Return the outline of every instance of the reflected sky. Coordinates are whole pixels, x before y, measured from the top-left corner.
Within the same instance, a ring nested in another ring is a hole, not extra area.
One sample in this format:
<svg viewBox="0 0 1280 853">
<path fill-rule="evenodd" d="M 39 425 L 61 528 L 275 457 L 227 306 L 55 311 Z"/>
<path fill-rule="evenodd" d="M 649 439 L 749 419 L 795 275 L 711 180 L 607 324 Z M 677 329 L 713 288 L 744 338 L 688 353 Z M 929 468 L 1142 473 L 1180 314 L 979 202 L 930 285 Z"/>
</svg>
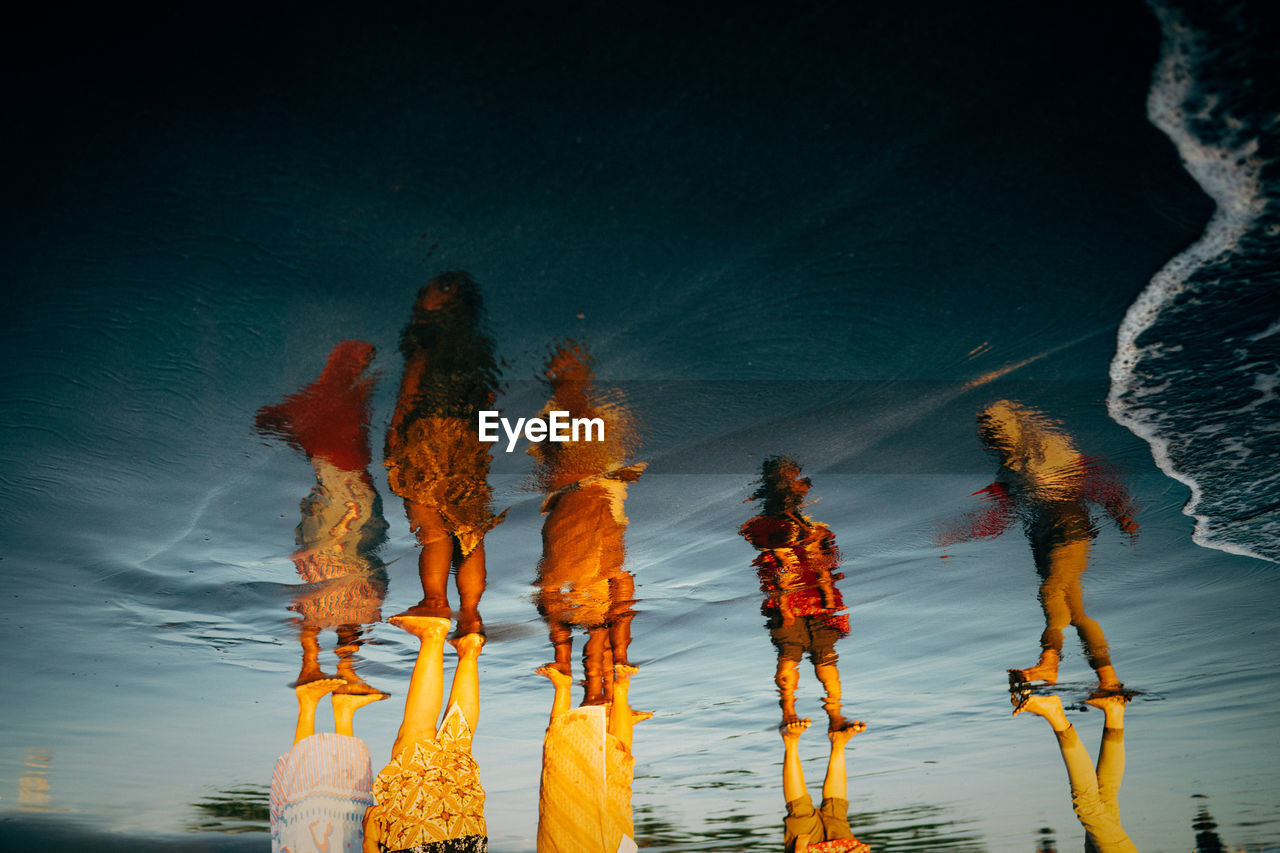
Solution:
<svg viewBox="0 0 1280 853">
<path fill-rule="evenodd" d="M 393 695 L 353 714 L 377 772 L 391 756 L 420 642 L 385 617 L 441 602 L 487 634 L 478 674 L 483 708 L 474 743 L 492 850 L 534 851 L 551 685 L 535 668 L 559 657 L 552 626 L 570 627 L 574 681 L 596 617 L 562 616 L 542 598 L 551 482 L 523 444 L 490 448 L 482 512 L 451 523 L 484 532 L 484 608 L 457 584 L 454 540 L 440 569 L 385 467 L 407 370 L 401 336 L 422 286 L 447 270 L 466 270 L 482 285 L 490 369 L 480 395 L 513 417 L 533 417 L 552 399 L 547 356 L 568 340 L 589 354 L 595 390 L 623 397 L 638 439 L 610 464 L 647 463 L 625 486 L 625 560 L 594 606 L 630 630 L 608 643 L 636 667 L 628 703 L 655 714 L 633 728 L 632 828 L 640 849 L 779 850 L 784 835 L 777 650 L 762 625 L 758 549 L 739 536 L 766 459 L 793 456 L 814 485 L 805 514 L 837 535 L 849 634 L 838 642 L 842 715 L 869 725 L 848 747 L 849 826 L 872 850 L 1080 850 L 1084 843 L 1057 745 L 1042 720 L 1010 718 L 1007 669 L 1040 667 L 1048 609 L 1034 604 L 1055 564 L 1028 533 L 1015 487 L 1011 515 L 988 488 L 1001 466 L 975 429 L 975 415 L 1004 400 L 1038 413 L 1085 460 L 1105 460 L 1136 506 L 1137 542 L 1097 500 L 1090 504 L 1083 612 L 1102 629 L 1115 677 L 1131 690 L 1121 815 L 1139 850 L 1186 851 L 1211 819 L 1221 847 L 1260 850 L 1280 844 L 1280 763 L 1271 733 L 1280 677 L 1274 564 L 1193 544 L 1184 487 L 1157 469 L 1148 445 L 1107 417 L 1108 372 L 1123 315 L 1158 269 L 1199 236 L 1213 209 L 1144 108 L 1160 30 L 1141 4 L 1085 3 L 1069 10 L 1002 2 L 976 9 L 923 1 L 900 7 L 702 10 L 661 3 L 616 11 L 512 9 L 501 15 L 331 4 L 241 14 L 224 6 L 135 20 L 109 9 L 71 20 L 37 11 L 13 24 L 19 90 L 5 147 L 15 168 L 3 253 L 11 279 L 0 363 L 0 613 L 19 686 L 0 697 L 0 841 L 46 849 L 264 849 L 266 834 L 219 832 L 218 803 L 262 799 L 274 762 L 297 738 L 300 704 L 292 683 L 334 673 Z M 301 438 L 255 430 L 256 415 L 317 382 L 344 341 L 371 347 L 358 375 L 368 421 L 368 459 L 345 469 Z M 1074 635 L 1069 595 L 1055 692 L 1095 760 L 1100 711 L 1082 703 L 1103 679 Z M 820 682 L 805 660 L 797 712 L 817 719 L 797 756 L 812 790 L 828 760 Z M 1005 533 L 939 545 L 937 535 L 976 513 L 1009 522 Z M 362 539 L 357 567 L 312 541 L 336 528 Z M 338 734 L 333 696 L 316 701 L 315 732 Z M 1248 310 L 1266 328 L 1278 313 L 1264 297 Z M 369 476 L 348 492 L 330 465 Z M 327 596 L 353 570 L 363 587 Z M 607 696 L 610 667 L 587 657 Z M 306 574 L 319 556 L 342 572 Z M 1249 410 L 1265 424 L 1273 402 Z"/>
</svg>

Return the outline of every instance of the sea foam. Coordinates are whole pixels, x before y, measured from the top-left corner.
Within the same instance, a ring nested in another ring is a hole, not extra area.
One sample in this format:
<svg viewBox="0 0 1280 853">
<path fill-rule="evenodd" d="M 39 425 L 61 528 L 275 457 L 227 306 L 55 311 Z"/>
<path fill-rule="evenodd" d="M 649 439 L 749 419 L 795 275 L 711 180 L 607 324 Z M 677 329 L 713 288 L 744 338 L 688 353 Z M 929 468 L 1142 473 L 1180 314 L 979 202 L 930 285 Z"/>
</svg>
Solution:
<svg viewBox="0 0 1280 853">
<path fill-rule="evenodd" d="M 1165 264 L 1130 308 L 1119 330 L 1107 408 L 1112 417 L 1151 445 L 1157 466 L 1192 490 L 1183 512 L 1195 519 L 1194 539 L 1199 545 L 1280 562 L 1280 410 L 1275 389 L 1280 378 L 1280 304 L 1275 256 L 1280 228 L 1276 210 L 1275 152 L 1278 118 L 1261 107 L 1248 64 L 1253 48 L 1247 20 L 1239 14 L 1209 31 L 1191 23 L 1183 13 L 1165 4 L 1152 4 L 1165 38 L 1148 97 L 1148 118 L 1173 141 L 1187 170 L 1216 204 L 1215 211 L 1200 240 Z"/>
</svg>

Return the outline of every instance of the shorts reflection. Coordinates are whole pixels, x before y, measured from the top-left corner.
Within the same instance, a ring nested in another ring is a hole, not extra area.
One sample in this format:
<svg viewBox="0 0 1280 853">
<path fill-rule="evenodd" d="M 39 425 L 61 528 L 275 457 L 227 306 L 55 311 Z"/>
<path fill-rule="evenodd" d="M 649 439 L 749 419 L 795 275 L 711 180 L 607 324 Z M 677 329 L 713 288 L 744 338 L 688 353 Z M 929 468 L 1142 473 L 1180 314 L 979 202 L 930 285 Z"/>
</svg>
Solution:
<svg viewBox="0 0 1280 853">
<path fill-rule="evenodd" d="M 778 656 L 775 676 L 784 725 L 797 724 L 796 696 L 801 658 L 807 653 L 826 694 L 822 703 L 832 732 L 850 725 L 841 714 L 842 697 L 835 643 L 849 634 L 849 619 L 836 581 L 844 576 L 834 571 L 841 561 L 833 531 L 801 513 L 812 482 L 802 477 L 800 464 L 790 457 L 771 457 L 764 462 L 758 488 L 750 498 L 761 501 L 761 512 L 740 527 L 740 534 L 760 552 L 753 561 L 765 597 L 761 609 Z"/>
<path fill-rule="evenodd" d="M 317 483 L 301 503 L 302 518 L 296 529 L 295 567 L 305 584 L 293 602 L 302 648 L 302 665 L 295 687 L 297 718 L 292 749 L 277 760 L 272 777 L 270 812 L 273 852 L 292 853 L 314 850 L 357 851 L 363 847 L 361 821 L 372 801 L 372 770 L 367 746 L 353 734 L 355 710 L 389 695 L 368 685 L 355 671 L 354 660 L 365 625 L 378 621 L 387 586 L 385 568 L 375 553 L 385 539 L 386 527 L 378 494 L 369 475 L 368 402 L 375 379 L 366 373 L 374 354 L 373 346 L 349 340 L 334 347 L 319 378 L 282 402 L 259 410 L 255 425 L 260 432 L 283 439 L 310 459 Z M 319 660 L 319 634 L 329 628 L 338 636 L 336 677 L 323 673 Z M 329 695 L 336 725 L 334 733 L 316 733 L 315 720 L 318 703 Z"/>
<path fill-rule="evenodd" d="M 1130 696 L 1123 692 L 1101 691 L 1085 700 L 1086 704 L 1099 708 L 1104 712 L 1104 725 L 1097 764 L 1094 766 L 1083 743 L 1066 716 L 1060 698 L 1055 695 L 1036 695 L 1016 684 L 1011 694 L 1015 715 L 1030 713 L 1046 719 L 1055 734 L 1068 775 L 1074 812 L 1086 833 L 1085 853 L 1137 853 L 1138 849 L 1130 839 L 1121 824 L 1118 797 L 1125 769 L 1124 714 Z"/>
<path fill-rule="evenodd" d="M 1082 582 L 1097 529 L 1087 504 L 1098 504 L 1131 539 L 1137 536 L 1134 504 L 1117 476 L 1106 466 L 1081 455 L 1069 435 L 1043 413 L 1004 399 L 986 407 L 976 416 L 981 441 L 1001 462 L 995 482 L 980 491 L 988 505 L 945 530 L 937 539 L 942 545 L 1001 534 L 1018 518 L 1029 540 L 1036 569 L 1042 580 L 1039 595 L 1045 619 L 1039 659 L 1034 666 L 1010 672 L 1021 680 L 1056 683 L 1062 654 L 1064 628 L 1074 625 L 1102 689 L 1117 690 L 1122 686 L 1113 667 L 1106 638 L 1100 626 L 1085 611 Z"/>
</svg>

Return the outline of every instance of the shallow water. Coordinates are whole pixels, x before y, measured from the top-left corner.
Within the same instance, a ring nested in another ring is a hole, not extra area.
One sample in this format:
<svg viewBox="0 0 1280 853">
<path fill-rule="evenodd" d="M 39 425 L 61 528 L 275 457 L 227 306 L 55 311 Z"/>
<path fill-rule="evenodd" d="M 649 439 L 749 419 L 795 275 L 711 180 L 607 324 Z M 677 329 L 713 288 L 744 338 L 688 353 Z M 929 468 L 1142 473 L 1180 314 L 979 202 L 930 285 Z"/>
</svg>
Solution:
<svg viewBox="0 0 1280 853">
<path fill-rule="evenodd" d="M 903 11 L 687 14 L 660 7 L 629 22 L 590 16 L 486 22 L 382 13 L 267 14 L 251 35 L 231 18 L 204 23 L 238 53 L 195 46 L 180 58 L 135 32 L 123 44 L 176 64 L 177 73 L 52 74 L 29 99 L 17 148 L 31 166 L 15 185 L 27 215 L 9 231 L 10 307 L 2 344 L 0 597 L 15 684 L 0 697 L 0 838 L 34 847 L 265 849 L 266 784 L 292 737 L 299 647 L 288 609 L 299 584 L 291 559 L 298 506 L 316 481 L 303 455 L 253 432 L 254 412 L 314 379 L 339 340 L 373 343 L 381 378 L 372 402 L 373 473 L 388 523 L 386 616 L 417 602 L 416 543 L 380 464 L 403 362 L 395 347 L 419 285 L 442 270 L 466 268 L 482 283 L 490 330 L 507 365 L 503 411 L 528 417 L 547 399 L 536 374 L 553 339 L 588 340 L 601 385 L 622 387 L 642 426 L 647 473 L 629 491 L 626 566 L 638 579 L 633 705 L 656 713 L 635 729 L 634 825 L 642 850 L 778 850 L 783 809 L 773 648 L 763 627 L 752 550 L 737 534 L 763 458 L 793 454 L 814 482 L 810 513 L 838 536 L 853 633 L 838 645 L 847 713 L 869 723 L 849 751 L 850 825 L 875 850 L 1031 851 L 1051 837 L 1059 850 L 1083 847 L 1056 744 L 1042 720 L 1009 717 L 1006 669 L 1033 663 L 1043 625 L 1030 549 L 1022 532 L 939 549 L 936 531 L 974 506 L 997 470 L 974 430 L 974 414 L 995 399 L 1019 400 L 1057 418 L 1084 454 L 1116 464 L 1140 506 L 1138 543 L 1105 525 L 1084 588 L 1125 684 L 1141 692 L 1128 709 L 1122 822 L 1145 853 L 1191 849 L 1202 813 L 1232 850 L 1280 847 L 1280 763 L 1272 730 L 1280 677 L 1275 563 L 1194 545 L 1185 487 L 1161 473 L 1144 443 L 1106 416 L 1108 368 L 1125 311 L 1161 265 L 1197 238 L 1213 210 L 1143 110 L 1160 31 L 1144 9 L 1083 8 L 1061 20 L 1013 6 L 968 14 L 917 4 Z M 475 742 L 493 851 L 532 851 L 550 686 L 532 672 L 552 651 L 532 598 L 542 520 L 526 454 L 496 452 L 491 483 L 509 519 L 489 535 L 481 721 Z M 359 674 L 394 697 L 358 712 L 356 726 L 378 765 L 389 756 L 415 651 L 408 635 L 382 622 L 359 652 Z M 1060 691 L 1068 703 L 1087 696 L 1093 675 L 1068 630 Z M 811 791 L 822 776 L 826 741 L 815 728 L 800 743 Z M 801 667 L 801 712 L 822 715 L 812 670 Z M 1069 714 L 1095 757 L 1101 713 Z M 248 802 L 248 811 L 209 806 L 218 797 Z M 1249 309 L 1274 322 L 1274 297 Z"/>
</svg>

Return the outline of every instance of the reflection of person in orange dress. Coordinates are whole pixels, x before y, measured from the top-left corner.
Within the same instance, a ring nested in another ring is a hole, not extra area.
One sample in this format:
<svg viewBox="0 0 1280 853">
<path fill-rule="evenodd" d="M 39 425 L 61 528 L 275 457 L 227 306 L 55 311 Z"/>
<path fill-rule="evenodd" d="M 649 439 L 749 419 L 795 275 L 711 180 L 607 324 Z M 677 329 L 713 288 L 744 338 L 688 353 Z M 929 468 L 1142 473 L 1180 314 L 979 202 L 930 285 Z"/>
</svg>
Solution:
<svg viewBox="0 0 1280 853">
<path fill-rule="evenodd" d="M 478 605 L 486 580 L 483 536 L 503 519 L 490 511 L 492 493 L 487 480 L 491 458 L 488 444 L 478 441 L 477 412 L 493 409 L 500 377 L 492 340 L 482 331 L 483 309 L 478 285 L 463 272 L 448 272 L 433 279 L 418 293 L 410 323 L 403 330 L 400 346 L 406 361 L 396 410 L 386 436 L 385 460 L 391 489 L 404 499 L 407 517 L 421 545 L 418 568 L 425 596 L 409 613 L 415 616 L 451 617 L 447 581 L 453 568 L 459 597 L 458 634 L 483 633 Z"/>
<path fill-rule="evenodd" d="M 761 513 L 744 524 L 738 532 L 760 552 L 753 561 L 765 598 L 761 608 L 778 655 L 776 677 L 784 724 L 799 721 L 795 706 L 800 660 L 808 653 L 816 675 L 826 690 L 824 705 L 831 731 L 847 725 L 840 712 L 842 698 L 835 643 L 849 634 L 849 622 L 842 597 L 834 582 L 844 576 L 834 572 L 840 560 L 833 533 L 828 527 L 800 513 L 812 482 L 800 476 L 800 464 L 788 457 L 772 457 L 763 462 L 760 486 L 751 497 L 762 502 Z"/>
<path fill-rule="evenodd" d="M 1037 665 L 1010 673 L 1023 680 L 1057 682 L 1065 626 L 1074 625 L 1103 689 L 1120 690 L 1103 629 L 1085 612 L 1082 582 L 1097 529 L 1087 503 L 1098 504 L 1130 538 L 1136 537 L 1135 507 L 1121 481 L 1108 467 L 1082 456 L 1069 436 L 1043 413 L 1004 399 L 985 407 L 977 416 L 980 439 L 1001 461 L 995 482 L 979 492 L 988 498 L 988 506 L 944 530 L 937 541 L 944 545 L 975 538 L 998 535 L 1020 517 L 1031 545 L 1033 558 L 1042 581 L 1039 594 L 1046 621 Z"/>
<path fill-rule="evenodd" d="M 1103 691 L 1086 700 L 1086 704 L 1102 709 L 1104 713 L 1104 725 L 1097 766 L 1093 765 L 1083 743 L 1066 716 L 1060 698 L 1055 695 L 1033 695 L 1028 691 L 1015 689 L 1010 698 L 1015 705 L 1014 716 L 1026 712 L 1040 716 L 1049 723 L 1055 734 L 1068 774 L 1074 811 L 1086 833 L 1085 853 L 1138 853 L 1138 849 L 1130 839 L 1121 824 L 1118 797 L 1125 768 L 1124 713 L 1129 697 L 1122 692 Z"/>
<path fill-rule="evenodd" d="M 535 582 L 535 602 L 548 625 L 555 658 L 549 666 L 571 678 L 572 628 L 586 627 L 589 637 L 584 648 L 585 704 L 609 702 L 614 663 L 627 665 L 631 623 L 634 617 L 634 577 L 623 569 L 626 520 L 624 508 L 628 484 L 640 478 L 645 463 L 625 464 L 637 446 L 633 418 L 618 396 L 598 393 L 594 388 L 589 356 L 581 345 L 565 343 L 547 360 L 546 373 L 553 396 L 543 409 L 542 417 L 551 411 L 567 411 L 570 418 L 599 418 L 604 424 L 602 440 L 534 443 L 528 451 L 537 461 L 535 483 L 547 496 L 544 502 L 543 553 Z"/>
<path fill-rule="evenodd" d="M 367 343 L 348 341 L 335 346 L 320 377 L 279 404 L 259 410 L 256 421 L 259 431 L 282 438 L 310 459 L 318 482 L 302 503 L 302 519 L 296 530 L 295 567 L 306 584 L 290 609 L 297 612 L 303 652 L 302 667 L 295 690 L 298 712 L 292 749 L 276 761 L 269 800 L 273 850 L 279 853 L 320 848 L 354 853 L 362 848 L 362 816 L 372 801 L 372 772 L 367 746 L 353 734 L 354 713 L 359 707 L 388 697 L 359 678 L 352 664 L 364 624 L 378 622 L 386 587 L 386 572 L 375 551 L 386 538 L 380 500 L 369 475 L 368 400 L 375 379 L 365 374 L 375 351 Z M 337 678 L 323 674 L 319 661 L 319 633 L 328 627 L 338 634 Z M 315 733 L 315 715 L 319 701 L 330 693 L 335 722 L 334 733 Z"/>
</svg>

